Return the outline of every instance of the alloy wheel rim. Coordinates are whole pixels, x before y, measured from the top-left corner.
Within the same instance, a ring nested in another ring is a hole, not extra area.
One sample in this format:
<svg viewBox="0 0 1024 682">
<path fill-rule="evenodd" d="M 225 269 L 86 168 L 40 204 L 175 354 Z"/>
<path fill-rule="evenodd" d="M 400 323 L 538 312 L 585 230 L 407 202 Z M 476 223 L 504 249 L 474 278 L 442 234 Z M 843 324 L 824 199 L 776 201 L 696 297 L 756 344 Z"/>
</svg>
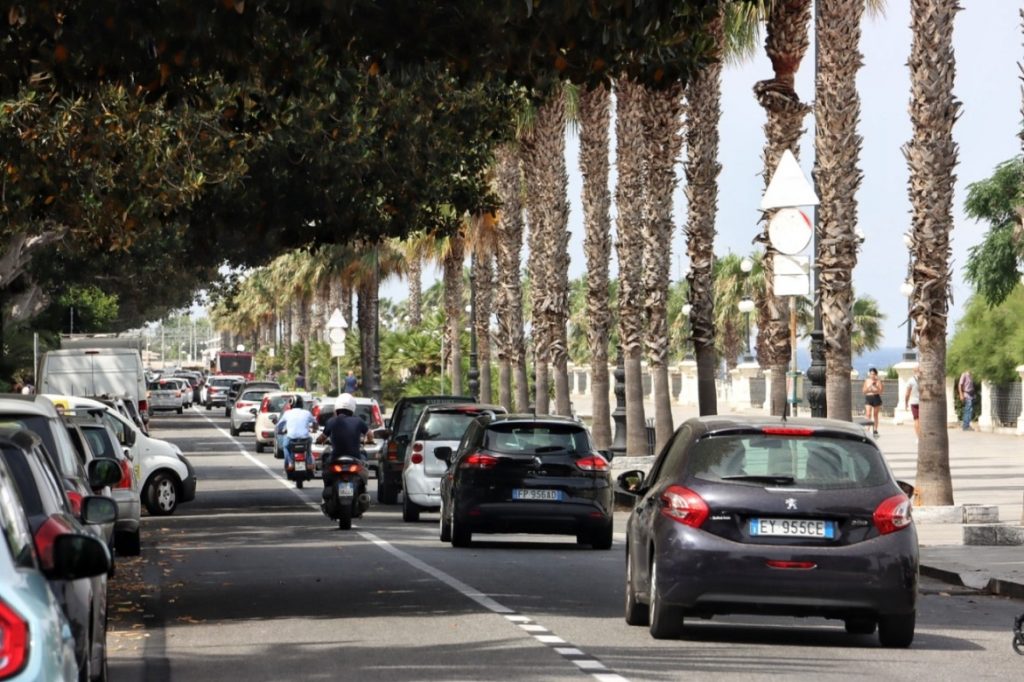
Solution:
<svg viewBox="0 0 1024 682">
<path fill-rule="evenodd" d="M 161 482 L 158 491 L 158 503 L 161 508 L 165 510 L 170 510 L 173 506 L 175 498 L 174 486 L 171 482 L 166 480 Z"/>
</svg>

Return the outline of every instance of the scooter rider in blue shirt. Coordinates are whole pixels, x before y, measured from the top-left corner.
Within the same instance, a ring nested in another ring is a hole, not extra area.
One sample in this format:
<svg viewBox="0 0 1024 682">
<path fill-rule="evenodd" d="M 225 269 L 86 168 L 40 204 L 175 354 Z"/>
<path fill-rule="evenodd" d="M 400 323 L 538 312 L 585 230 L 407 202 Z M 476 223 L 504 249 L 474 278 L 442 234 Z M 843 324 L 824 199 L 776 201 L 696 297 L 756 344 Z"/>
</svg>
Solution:
<svg viewBox="0 0 1024 682">
<path fill-rule="evenodd" d="M 296 395 L 290 409 L 284 411 L 278 422 L 276 432 L 283 435 L 282 449 L 284 453 L 285 465 L 286 470 L 292 468 L 294 458 L 291 448 L 291 441 L 296 439 L 311 438 L 311 428 L 316 425 L 316 420 L 310 411 L 304 409 L 302 397 Z"/>
</svg>

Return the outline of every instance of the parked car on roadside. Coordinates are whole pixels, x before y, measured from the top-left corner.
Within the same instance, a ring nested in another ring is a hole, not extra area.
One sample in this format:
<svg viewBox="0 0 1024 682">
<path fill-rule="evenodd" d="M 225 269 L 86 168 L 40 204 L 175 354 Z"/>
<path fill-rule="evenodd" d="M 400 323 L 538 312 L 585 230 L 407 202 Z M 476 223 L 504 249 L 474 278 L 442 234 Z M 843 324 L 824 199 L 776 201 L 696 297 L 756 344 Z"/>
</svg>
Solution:
<svg viewBox="0 0 1024 682">
<path fill-rule="evenodd" d="M 632 625 L 648 625 L 653 638 L 678 637 L 687 617 L 709 618 L 720 614 L 749 613 L 839 619 L 850 634 L 867 635 L 876 631 L 883 647 L 908 647 L 914 638 L 919 562 L 917 538 L 911 515 L 911 486 L 896 482 L 875 442 L 858 425 L 834 420 L 711 416 L 690 419 L 680 426 L 647 472 L 629 470 L 618 477 L 619 488 L 636 500 L 627 526 L 626 621 Z"/>
<path fill-rule="evenodd" d="M 229 431 L 232 436 L 238 436 L 243 431 L 255 431 L 256 417 L 252 410 L 258 409 L 264 396 L 272 391 L 280 391 L 279 384 L 268 382 L 255 382 L 243 385 L 239 390 L 238 397 L 230 406 L 230 424 Z"/>
<path fill-rule="evenodd" d="M 78 681 L 78 667 L 75 643 L 69 621 L 48 582 L 48 577 L 64 581 L 86 576 L 90 570 L 95 570 L 95 576 L 106 571 L 102 563 L 90 565 L 88 554 L 97 555 L 95 546 L 90 551 L 78 552 L 78 543 L 95 544 L 99 541 L 85 536 L 60 540 L 58 536 L 51 548 L 51 563 L 45 567 L 36 549 L 33 536 L 12 474 L 6 463 L 7 455 L 0 455 L 0 539 L 0 616 L 0 633 L 4 634 L 0 648 L 0 679 L 8 680 L 70 682 Z M 22 447 L 6 438 L 0 438 L 0 451 Z"/>
<path fill-rule="evenodd" d="M 438 447 L 434 453 L 449 462 L 448 474 L 442 478 L 439 538 L 457 547 L 469 546 L 474 533 L 546 533 L 575 535 L 577 543 L 590 545 L 595 549 L 610 549 L 613 537 L 613 491 L 610 478 L 610 453 L 596 451 L 585 425 L 571 418 L 554 416 L 485 414 L 471 422 L 457 450 L 446 447 Z"/>
<path fill-rule="evenodd" d="M 70 505 L 40 438 L 28 430 L 7 425 L 0 432 L 0 454 L 16 485 L 42 567 L 70 625 L 75 644 L 75 654 L 82 680 L 107 680 L 107 577 L 111 558 L 107 545 L 87 531 L 86 524 L 101 525 L 113 523 L 117 510 L 114 500 L 98 496 L 84 496 L 76 513 Z M 118 472 L 116 465 L 108 460 L 97 459 L 91 463 L 90 472 L 97 476 Z M 80 552 L 81 572 L 60 571 L 60 561 L 66 559 Z"/>
<path fill-rule="evenodd" d="M 381 451 L 377 475 L 378 481 L 377 500 L 384 504 L 396 504 L 398 495 L 402 488 L 402 472 L 405 462 L 406 451 L 411 441 L 412 435 L 421 414 L 427 405 L 451 403 L 470 403 L 477 402 L 469 396 L 432 395 L 434 396 L 409 396 L 401 398 L 397 401 L 387 422 L 387 435 Z"/>
<path fill-rule="evenodd" d="M 371 444 L 364 444 L 363 450 L 366 455 L 366 467 L 374 472 L 379 472 L 380 454 L 383 448 L 385 436 L 384 423 L 379 405 L 375 399 L 368 397 L 354 397 L 357 410 L 355 415 L 365 421 L 373 435 L 375 441 Z M 313 411 L 321 428 L 325 427 L 330 418 L 334 416 L 336 397 L 322 397 Z M 313 449 L 316 465 L 316 475 L 321 476 L 323 453 L 329 447 L 328 443 L 318 444 L 314 442 Z"/>
<path fill-rule="evenodd" d="M 411 445 L 406 452 L 406 460 L 402 475 L 403 497 L 403 520 L 407 522 L 418 522 L 421 511 L 438 511 L 441 505 L 440 485 L 441 479 L 447 471 L 448 465 L 444 459 L 437 456 L 437 448 L 446 448 L 450 452 L 457 448 L 471 422 L 479 416 L 506 414 L 505 408 L 499 405 L 485 405 L 473 403 L 430 405 L 425 408 L 414 431 Z"/>
</svg>

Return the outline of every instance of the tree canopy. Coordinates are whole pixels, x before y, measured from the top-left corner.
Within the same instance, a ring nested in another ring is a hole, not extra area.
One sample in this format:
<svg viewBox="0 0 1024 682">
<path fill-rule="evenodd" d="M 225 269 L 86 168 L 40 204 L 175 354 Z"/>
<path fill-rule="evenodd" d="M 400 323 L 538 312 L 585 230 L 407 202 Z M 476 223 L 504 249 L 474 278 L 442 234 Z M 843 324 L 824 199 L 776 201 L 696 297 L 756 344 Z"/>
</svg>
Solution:
<svg viewBox="0 0 1024 682">
<path fill-rule="evenodd" d="M 1015 238 L 1014 234 L 1020 223 L 1019 211 L 1024 207 L 1024 158 L 1018 157 L 1000 164 L 990 177 L 969 185 L 965 208 L 967 215 L 977 220 L 987 222 L 989 226 L 984 241 L 970 248 L 965 270 L 965 277 L 975 288 L 977 294 L 992 307 L 1005 301 L 1016 285 L 1020 276 L 1019 262 L 1024 262 L 1024 241 Z"/>
</svg>

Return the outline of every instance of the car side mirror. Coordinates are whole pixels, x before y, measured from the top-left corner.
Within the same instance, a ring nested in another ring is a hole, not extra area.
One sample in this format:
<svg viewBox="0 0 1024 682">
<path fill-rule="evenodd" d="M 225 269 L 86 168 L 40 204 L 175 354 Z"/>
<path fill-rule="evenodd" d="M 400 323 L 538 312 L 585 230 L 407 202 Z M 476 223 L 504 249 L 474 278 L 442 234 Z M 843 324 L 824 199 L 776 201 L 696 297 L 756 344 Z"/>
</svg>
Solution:
<svg viewBox="0 0 1024 682">
<path fill-rule="evenodd" d="M 613 461 L 614 456 L 614 452 L 610 450 L 599 450 L 599 454 L 600 454 L 609 462 Z"/>
<path fill-rule="evenodd" d="M 911 484 L 907 482 L 903 481 L 897 480 L 897 484 L 900 489 L 904 492 L 909 499 L 913 500 L 915 491 L 915 487 Z"/>
<path fill-rule="evenodd" d="M 433 449 L 434 456 L 444 461 L 450 465 L 453 457 L 453 449 L 449 446 L 439 446 Z"/>
<path fill-rule="evenodd" d="M 87 466 L 87 476 L 90 488 L 95 491 L 100 490 L 107 486 L 113 486 L 121 481 L 122 475 L 120 467 L 114 459 L 103 457 L 98 457 L 89 462 Z"/>
<path fill-rule="evenodd" d="M 111 563 L 110 552 L 104 543 L 97 538 L 84 534 L 69 533 L 59 535 L 54 539 L 52 557 L 52 566 L 43 568 L 48 577 L 55 579 L 70 580 L 101 575 L 109 571 Z M 87 499 L 106 499 L 104 498 L 84 498 Z"/>
<path fill-rule="evenodd" d="M 277 424 L 279 420 L 279 415 L 277 414 L 270 414 L 269 418 L 272 424 Z"/>
<path fill-rule="evenodd" d="M 257 409 L 255 408 L 251 408 L 249 411 L 250 414 L 255 416 L 257 413 Z"/>
<path fill-rule="evenodd" d="M 134 457 L 130 449 L 126 447 L 122 449 L 125 456 L 129 461 L 134 461 Z"/>
<path fill-rule="evenodd" d="M 102 525 L 112 523 L 117 520 L 117 507 L 116 502 L 110 498 L 105 496 L 87 496 L 82 499 L 81 514 L 81 518 L 84 523 L 92 525 Z M 113 460 L 106 460 L 109 461 L 113 463 Z"/>
<path fill-rule="evenodd" d="M 642 470 L 632 470 L 621 473 L 616 479 L 617 490 L 635 498 L 638 494 L 641 487 L 646 476 Z"/>
<path fill-rule="evenodd" d="M 124 433 L 124 445 L 131 447 L 135 445 L 136 441 L 136 433 L 134 430 L 125 428 Z"/>
</svg>

